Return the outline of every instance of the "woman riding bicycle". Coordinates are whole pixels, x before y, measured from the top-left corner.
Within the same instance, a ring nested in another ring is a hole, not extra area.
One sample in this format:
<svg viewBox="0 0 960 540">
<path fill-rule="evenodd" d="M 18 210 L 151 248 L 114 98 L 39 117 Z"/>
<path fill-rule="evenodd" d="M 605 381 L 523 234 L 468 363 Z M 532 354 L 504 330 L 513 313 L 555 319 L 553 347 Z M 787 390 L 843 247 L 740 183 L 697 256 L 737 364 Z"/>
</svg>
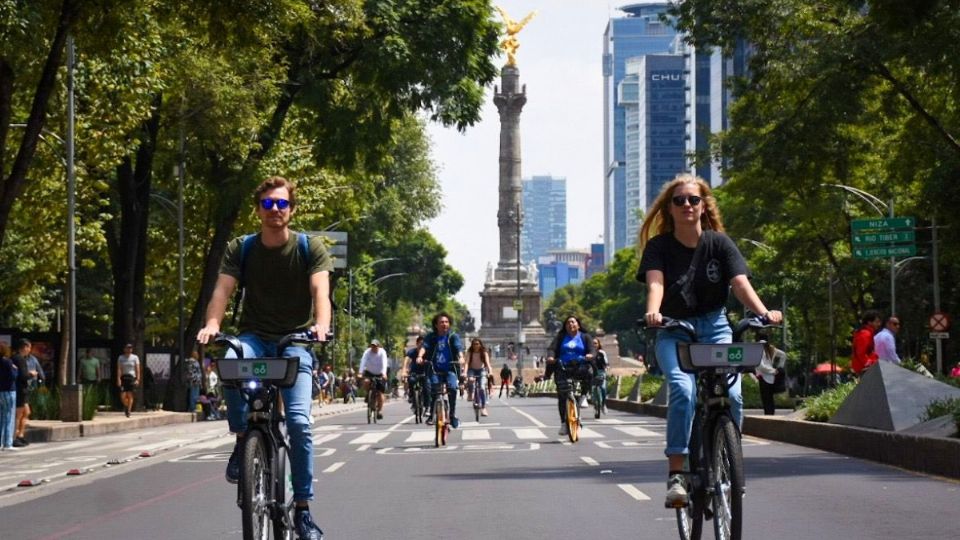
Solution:
<svg viewBox="0 0 960 540">
<path fill-rule="evenodd" d="M 467 378 L 474 378 L 473 391 L 480 393 L 481 416 L 488 416 L 486 405 L 487 395 L 487 384 L 485 379 L 490 376 L 492 369 L 490 362 L 489 354 L 479 338 L 473 338 L 470 346 L 466 354 L 467 374 Z"/>
<path fill-rule="evenodd" d="M 553 371 L 558 388 L 565 384 L 564 377 L 570 376 L 574 379 L 581 381 L 582 391 L 588 391 L 593 374 L 593 367 L 591 363 L 595 353 L 592 336 L 582 331 L 580 321 L 573 315 L 566 317 L 562 328 L 552 342 L 548 350 L 547 367 L 547 378 Z M 569 435 L 569 429 L 567 422 L 565 403 L 567 397 L 558 391 L 558 406 L 561 423 L 559 435 Z M 555 365 L 558 361 L 562 367 Z"/>
<path fill-rule="evenodd" d="M 767 310 L 748 280 L 748 270 L 744 259 L 731 239 L 725 235 L 719 210 L 708 184 L 698 177 L 682 173 L 665 186 L 648 212 L 638 235 L 638 245 L 642 253 L 637 279 L 646 283 L 648 292 L 645 320 L 649 327 L 661 326 L 664 316 L 688 321 L 695 329 L 701 343 L 731 343 L 732 335 L 725 309 L 729 288 L 744 306 L 776 325 L 783 319 L 780 312 Z M 691 337 L 680 331 L 662 331 L 656 341 L 656 357 L 669 385 L 666 450 L 669 466 L 668 488 L 666 501 L 669 506 L 684 505 L 688 499 L 683 476 L 684 459 L 687 455 L 695 405 L 695 376 L 679 370 L 676 342 L 689 342 Z M 729 390 L 732 413 L 739 426 L 742 421 L 742 397 L 739 377 Z"/>
</svg>

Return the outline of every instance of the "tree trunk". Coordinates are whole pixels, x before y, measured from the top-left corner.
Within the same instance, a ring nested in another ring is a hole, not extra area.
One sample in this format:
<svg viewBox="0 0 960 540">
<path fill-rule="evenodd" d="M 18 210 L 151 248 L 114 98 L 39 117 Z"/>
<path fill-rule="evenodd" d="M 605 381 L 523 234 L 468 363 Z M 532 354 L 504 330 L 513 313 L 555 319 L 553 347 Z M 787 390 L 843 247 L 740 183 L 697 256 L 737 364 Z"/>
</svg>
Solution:
<svg viewBox="0 0 960 540">
<path fill-rule="evenodd" d="M 0 178 L 0 247 L 3 246 L 6 229 L 15 200 L 24 191 L 27 181 L 27 173 L 31 165 L 40 136 L 44 128 L 49 101 L 56 87 L 56 77 L 61 63 L 67 35 L 76 18 L 77 8 L 75 0 L 64 0 L 61 9 L 56 31 L 51 42 L 50 48 L 34 94 L 34 98 L 19 149 L 12 164 L 10 174 L 5 178 Z M 0 137 L 5 145 L 9 121 L 3 121 L 4 136 Z M 0 71 L 0 75 L 12 82 L 13 74 Z M 5 146 L 0 146 L 0 154 L 4 154 L 6 150 Z M 10 104 L 0 105 L 0 112 Z M 0 93 L 4 90 L 0 83 Z M 1 176 L 4 169 L 0 169 Z"/>
</svg>

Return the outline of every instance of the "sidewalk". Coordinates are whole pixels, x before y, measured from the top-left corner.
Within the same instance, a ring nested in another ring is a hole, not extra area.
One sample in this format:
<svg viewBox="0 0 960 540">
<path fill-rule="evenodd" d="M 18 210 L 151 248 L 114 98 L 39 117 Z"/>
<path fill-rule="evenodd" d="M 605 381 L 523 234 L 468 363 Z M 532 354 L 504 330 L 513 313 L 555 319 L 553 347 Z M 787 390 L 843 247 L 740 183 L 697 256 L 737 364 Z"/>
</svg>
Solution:
<svg viewBox="0 0 960 540">
<path fill-rule="evenodd" d="M 153 411 L 133 412 L 129 419 L 121 412 L 97 412 L 93 420 L 78 422 L 64 422 L 56 420 L 30 420 L 27 428 L 26 438 L 30 443 L 62 441 L 107 434 L 175 424 L 197 422 L 201 421 L 196 413 L 164 411 Z M 362 401 L 345 405 L 341 401 L 319 406 L 317 402 L 313 403 L 312 416 L 316 418 L 364 410 L 366 406 Z"/>
</svg>

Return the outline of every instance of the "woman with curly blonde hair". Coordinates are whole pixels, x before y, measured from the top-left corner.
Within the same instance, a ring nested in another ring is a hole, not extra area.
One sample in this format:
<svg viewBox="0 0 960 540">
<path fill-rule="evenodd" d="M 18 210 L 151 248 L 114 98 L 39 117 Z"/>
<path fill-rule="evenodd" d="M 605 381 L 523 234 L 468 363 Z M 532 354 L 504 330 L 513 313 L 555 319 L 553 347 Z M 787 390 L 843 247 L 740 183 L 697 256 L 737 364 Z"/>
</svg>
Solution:
<svg viewBox="0 0 960 540">
<path fill-rule="evenodd" d="M 695 328 L 700 343 L 731 343 L 732 335 L 725 308 L 729 289 L 744 306 L 775 324 L 783 320 L 780 311 L 768 311 L 749 282 L 746 262 L 734 243 L 723 231 L 722 219 L 709 185 L 702 179 L 689 174 L 681 174 L 664 186 L 645 219 L 638 236 L 638 247 L 642 252 L 637 279 L 647 284 L 646 322 L 651 328 L 662 325 L 664 316 L 689 322 Z M 666 503 L 668 507 L 685 506 L 688 500 L 683 473 L 684 459 L 687 455 L 695 405 L 695 377 L 680 370 L 677 357 L 677 342 L 690 342 L 690 337 L 681 330 L 660 331 L 656 343 L 657 361 L 669 384 L 666 453 L 669 465 Z M 742 421 L 742 397 L 739 377 L 729 390 L 732 414 L 739 425 Z"/>
</svg>

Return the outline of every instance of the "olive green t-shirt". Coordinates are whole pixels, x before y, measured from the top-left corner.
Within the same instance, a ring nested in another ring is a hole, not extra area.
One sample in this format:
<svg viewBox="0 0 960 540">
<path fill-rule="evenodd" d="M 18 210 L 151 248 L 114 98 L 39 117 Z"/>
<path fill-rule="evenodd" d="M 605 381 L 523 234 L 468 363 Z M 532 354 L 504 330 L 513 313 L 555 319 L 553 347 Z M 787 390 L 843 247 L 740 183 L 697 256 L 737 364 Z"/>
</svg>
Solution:
<svg viewBox="0 0 960 540">
<path fill-rule="evenodd" d="M 247 254 L 245 266 L 245 282 L 246 286 L 239 324 L 239 332 L 251 332 L 266 339 L 275 340 L 289 333 L 305 331 L 314 323 L 313 312 L 313 300 L 310 293 L 309 276 L 319 272 L 333 270 L 332 262 L 321 237 L 310 237 L 308 242 L 310 255 L 309 260 L 303 260 L 298 245 L 297 233 L 292 231 L 286 245 L 276 248 L 266 248 L 258 234 Z M 240 279 L 240 254 L 243 237 L 238 237 L 228 243 L 220 269 L 221 273 Z"/>
</svg>

